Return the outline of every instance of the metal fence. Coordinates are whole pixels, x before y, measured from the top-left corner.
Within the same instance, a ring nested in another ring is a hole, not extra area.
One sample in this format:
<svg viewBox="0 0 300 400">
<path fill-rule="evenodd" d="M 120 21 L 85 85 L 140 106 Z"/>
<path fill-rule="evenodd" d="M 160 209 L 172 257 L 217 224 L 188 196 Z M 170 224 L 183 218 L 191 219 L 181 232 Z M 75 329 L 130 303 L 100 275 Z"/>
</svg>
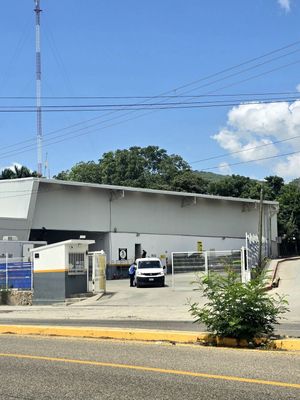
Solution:
<svg viewBox="0 0 300 400">
<path fill-rule="evenodd" d="M 240 250 L 213 251 L 193 252 L 176 252 L 172 253 L 172 287 L 175 289 L 187 289 L 191 290 L 191 284 L 199 275 L 211 272 L 220 273 L 225 273 L 226 269 L 229 268 L 233 270 L 241 276 L 241 280 L 245 282 L 249 280 L 250 276 L 247 265 L 246 258 L 246 253 L 244 247 Z"/>
<path fill-rule="evenodd" d="M 246 242 L 247 256 L 248 264 L 250 269 L 253 268 L 257 267 L 258 263 L 259 251 L 259 239 L 257 234 L 246 233 Z M 262 258 L 269 256 L 268 247 L 268 242 L 263 236 L 262 241 Z"/>
<path fill-rule="evenodd" d="M 9 259 L 7 255 L 5 258 L 0 258 L 0 289 L 13 289 L 28 290 L 32 290 L 33 281 L 32 276 L 33 270 L 32 263 L 26 258 L 10 258 Z"/>
</svg>

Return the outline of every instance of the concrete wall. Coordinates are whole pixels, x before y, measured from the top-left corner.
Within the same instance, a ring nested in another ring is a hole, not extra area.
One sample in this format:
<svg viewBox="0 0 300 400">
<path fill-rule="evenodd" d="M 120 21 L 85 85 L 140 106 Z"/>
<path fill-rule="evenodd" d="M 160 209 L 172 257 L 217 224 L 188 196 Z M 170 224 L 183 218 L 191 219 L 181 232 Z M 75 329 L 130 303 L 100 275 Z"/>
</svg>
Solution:
<svg viewBox="0 0 300 400">
<path fill-rule="evenodd" d="M 45 229 L 108 232 L 117 232 L 158 234 L 211 236 L 239 238 L 244 237 L 245 232 L 257 232 L 258 218 L 258 206 L 254 203 L 246 203 L 235 201 L 201 198 L 197 198 L 197 204 L 182 206 L 185 197 L 170 195 L 135 192 L 125 192 L 124 198 L 120 198 L 110 201 L 110 190 L 105 189 L 54 184 L 49 184 L 42 182 L 40 186 L 32 225 L 32 229 L 41 229 L 44 225 Z"/>
<path fill-rule="evenodd" d="M 96 231 L 101 232 L 109 231 L 110 224 L 109 201 L 109 195 L 108 191 L 98 190 L 92 188 L 80 187 L 42 183 L 40 184 L 34 216 L 32 225 L 32 229 L 40 229 L 44 226 L 47 230 L 90 231 Z"/>
<path fill-rule="evenodd" d="M 44 249 L 42 247 L 41 250 L 37 249 L 33 252 L 33 260 L 34 272 L 52 271 L 54 272 L 61 271 L 65 271 L 67 267 L 66 260 L 65 250 L 65 246 L 57 246 Z"/>
<path fill-rule="evenodd" d="M 88 291 L 87 288 L 87 273 L 80 275 L 68 275 L 66 272 L 65 279 L 65 294 L 66 298 L 67 298 L 75 294 L 85 293 Z"/>
<path fill-rule="evenodd" d="M 38 182 L 30 178 L 28 179 L 4 180 L 0 182 L 0 240 L 5 236 L 16 236 L 20 240 L 29 240 L 30 231 L 39 184 Z"/>
<path fill-rule="evenodd" d="M 126 232 L 187 235 L 243 237 L 247 229 L 251 231 L 257 229 L 258 211 L 252 203 L 248 211 L 243 211 L 242 204 L 238 202 L 214 200 L 212 199 L 197 199 L 197 204 L 194 204 L 182 207 L 183 198 L 175 196 L 157 195 L 138 193 L 126 193 L 124 198 L 112 202 L 111 221 L 112 231 L 122 232 Z"/>
<path fill-rule="evenodd" d="M 25 219 L 27 218 L 29 212 L 29 208 L 34 184 L 34 180 L 0 180 L 0 218 Z"/>
<path fill-rule="evenodd" d="M 65 272 L 35 272 L 33 275 L 33 304 L 51 304 L 57 302 L 64 302 L 66 296 L 65 283 Z"/>
</svg>

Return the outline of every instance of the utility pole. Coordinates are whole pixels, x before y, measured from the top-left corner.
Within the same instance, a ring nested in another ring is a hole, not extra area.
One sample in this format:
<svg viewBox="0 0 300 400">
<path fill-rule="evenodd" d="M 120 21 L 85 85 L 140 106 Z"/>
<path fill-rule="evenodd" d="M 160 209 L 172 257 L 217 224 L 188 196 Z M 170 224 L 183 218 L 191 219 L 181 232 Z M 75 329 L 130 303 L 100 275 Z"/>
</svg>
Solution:
<svg viewBox="0 0 300 400">
<path fill-rule="evenodd" d="M 258 246 L 259 244 L 258 253 L 258 267 L 260 273 L 262 270 L 262 244 L 263 220 L 263 206 L 264 194 L 263 187 L 261 187 L 260 196 L 259 211 L 259 215 L 258 234 Z"/>
<path fill-rule="evenodd" d="M 42 165 L 42 121 L 41 98 L 41 59 L 40 36 L 40 14 L 42 10 L 40 8 L 40 0 L 34 0 L 35 4 L 35 9 L 34 9 L 36 17 L 35 22 L 36 20 L 36 105 L 37 127 L 37 171 L 40 176 L 44 175 L 43 174 Z"/>
</svg>

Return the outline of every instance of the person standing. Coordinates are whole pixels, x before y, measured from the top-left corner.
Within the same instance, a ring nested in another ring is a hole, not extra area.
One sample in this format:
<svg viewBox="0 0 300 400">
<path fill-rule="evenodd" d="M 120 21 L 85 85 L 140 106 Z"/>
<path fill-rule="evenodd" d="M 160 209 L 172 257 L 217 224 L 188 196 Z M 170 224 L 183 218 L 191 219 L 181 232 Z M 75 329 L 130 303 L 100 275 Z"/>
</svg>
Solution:
<svg viewBox="0 0 300 400">
<path fill-rule="evenodd" d="M 146 258 L 147 254 L 148 253 L 144 250 L 143 249 L 141 258 Z"/>
<path fill-rule="evenodd" d="M 128 274 L 129 272 L 130 283 L 130 287 L 133 287 L 134 286 L 134 282 L 136 269 L 136 264 L 135 262 L 129 267 Z"/>
</svg>

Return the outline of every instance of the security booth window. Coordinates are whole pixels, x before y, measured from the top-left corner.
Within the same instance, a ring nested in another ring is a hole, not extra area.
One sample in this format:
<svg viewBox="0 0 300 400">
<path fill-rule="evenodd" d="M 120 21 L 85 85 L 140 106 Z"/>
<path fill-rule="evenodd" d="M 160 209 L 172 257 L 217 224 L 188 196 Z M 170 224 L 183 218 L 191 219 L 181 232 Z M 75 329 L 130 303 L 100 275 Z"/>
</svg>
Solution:
<svg viewBox="0 0 300 400">
<path fill-rule="evenodd" d="M 85 253 L 69 253 L 69 269 L 68 274 L 73 275 L 79 274 L 83 274 L 86 272 L 85 265 Z"/>
</svg>

